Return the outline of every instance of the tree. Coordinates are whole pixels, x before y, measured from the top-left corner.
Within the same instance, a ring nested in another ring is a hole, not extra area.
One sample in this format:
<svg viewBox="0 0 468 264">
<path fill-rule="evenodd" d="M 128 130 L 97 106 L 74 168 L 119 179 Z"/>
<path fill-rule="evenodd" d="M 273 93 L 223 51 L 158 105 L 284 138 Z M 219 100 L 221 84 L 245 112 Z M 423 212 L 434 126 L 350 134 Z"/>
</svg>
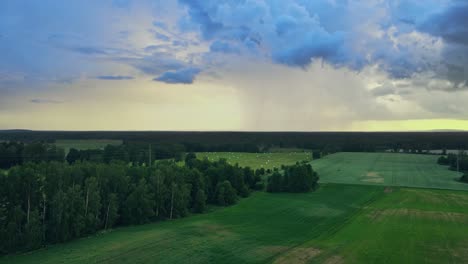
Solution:
<svg viewBox="0 0 468 264">
<path fill-rule="evenodd" d="M 108 199 L 106 209 L 106 214 L 105 218 L 104 229 L 107 229 L 112 227 L 115 223 L 119 216 L 118 211 L 118 199 L 116 194 L 114 193 L 110 193 Z"/>
<path fill-rule="evenodd" d="M 69 236 L 64 236 L 62 241 L 66 241 L 76 237 L 80 237 L 85 227 L 84 210 L 83 197 L 81 187 L 82 186 L 76 185 L 68 188 L 66 193 L 65 214 L 65 227 L 68 231 Z"/>
<path fill-rule="evenodd" d="M 191 152 L 187 154 L 185 158 L 185 162 L 186 164 L 189 168 L 193 168 L 197 158 L 196 159 L 196 154 L 192 152 Z"/>
<path fill-rule="evenodd" d="M 34 209 L 30 214 L 29 221 L 25 226 L 25 248 L 28 250 L 36 249 L 40 247 L 43 243 L 42 227 L 39 213 L 37 209 Z"/>
<path fill-rule="evenodd" d="M 267 192 L 281 192 L 282 190 L 283 179 L 282 175 L 278 172 L 274 172 L 268 179 L 267 190 Z"/>
<path fill-rule="evenodd" d="M 101 206 L 101 199 L 99 191 L 98 180 L 94 177 L 90 177 L 85 180 L 85 207 L 84 211 L 85 227 L 85 232 L 90 233 L 94 233 L 100 225 L 100 221 L 99 217 Z"/>
<path fill-rule="evenodd" d="M 72 164 L 81 159 L 81 155 L 79 151 L 77 149 L 73 148 L 72 147 L 69 151 L 69 152 L 66 157 L 67 162 L 70 164 Z"/>
<path fill-rule="evenodd" d="M 223 182 L 218 184 L 216 191 L 217 203 L 220 205 L 225 206 L 234 204 L 237 200 L 237 197 L 235 189 L 234 189 L 229 181 L 225 181 Z"/>
<path fill-rule="evenodd" d="M 460 181 L 467 183 L 468 183 L 468 173 L 465 173 L 460 179 Z"/>
<path fill-rule="evenodd" d="M 312 158 L 313 160 L 320 159 L 321 157 L 321 152 L 317 150 L 316 150 L 312 152 Z"/>
<path fill-rule="evenodd" d="M 195 199 L 193 205 L 193 209 L 195 213 L 202 213 L 205 211 L 206 207 L 206 202 L 207 198 L 204 191 L 205 190 L 199 189 L 196 194 Z"/>
<path fill-rule="evenodd" d="M 132 190 L 125 202 L 124 212 L 123 216 L 125 223 L 130 224 L 140 224 L 149 222 L 150 218 L 154 215 L 153 206 L 151 196 L 149 192 L 147 184 L 145 179 L 141 179 L 138 183 L 133 185 Z"/>
<path fill-rule="evenodd" d="M 307 192 L 313 190 L 315 190 L 318 185 L 318 181 L 319 179 L 317 173 L 313 171 L 311 165 L 307 163 L 296 164 L 296 165 L 284 167 L 284 175 L 282 175 L 278 172 L 274 172 L 268 179 L 267 192 L 279 192 L 283 191 L 288 192 Z"/>
</svg>

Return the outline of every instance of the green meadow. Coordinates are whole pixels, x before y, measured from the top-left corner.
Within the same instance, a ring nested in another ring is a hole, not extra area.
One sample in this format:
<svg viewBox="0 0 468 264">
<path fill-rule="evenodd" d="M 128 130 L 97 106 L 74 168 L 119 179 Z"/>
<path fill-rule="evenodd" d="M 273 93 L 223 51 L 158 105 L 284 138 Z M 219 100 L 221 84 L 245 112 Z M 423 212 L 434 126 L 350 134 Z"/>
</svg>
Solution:
<svg viewBox="0 0 468 264">
<path fill-rule="evenodd" d="M 380 185 L 389 186 L 401 186 L 427 188 L 434 188 L 460 190 L 468 190 L 468 184 L 457 181 L 462 175 L 454 171 L 450 171 L 446 166 L 437 165 L 437 160 L 439 156 L 435 155 L 406 154 L 390 153 L 336 153 L 317 160 L 312 161 L 313 168 L 319 173 L 321 182 Z"/>
<path fill-rule="evenodd" d="M 201 152 L 196 154 L 199 159 L 203 159 L 206 158 L 211 161 L 215 161 L 221 159 L 226 159 L 230 164 L 234 164 L 238 163 L 242 167 L 248 166 L 254 169 L 264 168 L 267 169 L 279 168 L 283 165 L 291 165 L 297 162 L 305 160 L 310 161 L 312 157 L 310 152 L 284 152 L 262 153 L 249 153 L 227 152 Z"/>
<path fill-rule="evenodd" d="M 55 143 L 56 146 L 64 149 L 67 154 L 71 148 L 74 148 L 78 150 L 99 149 L 103 149 L 108 145 L 118 145 L 122 144 L 122 140 L 99 139 L 98 139 L 93 139 L 89 140 L 56 140 Z"/>
<path fill-rule="evenodd" d="M 326 238 L 318 243 L 325 252 L 315 260 L 321 262 L 326 259 L 336 258 L 345 263 L 468 263 L 468 193 L 460 191 L 398 188 L 387 188 L 384 195 L 366 207 L 348 224 L 331 236 Z"/>
</svg>

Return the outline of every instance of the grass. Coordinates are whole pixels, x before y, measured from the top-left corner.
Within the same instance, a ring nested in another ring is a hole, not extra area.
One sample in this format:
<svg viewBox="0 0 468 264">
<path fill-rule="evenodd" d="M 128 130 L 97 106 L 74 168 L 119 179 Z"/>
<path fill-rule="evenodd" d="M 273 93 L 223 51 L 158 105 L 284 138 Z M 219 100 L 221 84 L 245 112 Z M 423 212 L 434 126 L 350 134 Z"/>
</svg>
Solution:
<svg viewBox="0 0 468 264">
<path fill-rule="evenodd" d="M 363 210 L 355 217 L 353 221 L 334 235 L 323 240 L 319 243 L 325 251 L 316 261 L 320 262 L 326 259 L 341 259 L 348 263 L 468 263 L 468 210 L 468 193 L 459 191 L 418 189 L 401 188 L 397 187 L 392 190 Z"/>
<path fill-rule="evenodd" d="M 213 212 L 172 221 L 118 229 L 107 234 L 78 240 L 68 243 L 57 245 L 28 254 L 0 258 L 0 263 L 189 263 L 267 263 L 277 259 L 281 260 L 281 256 L 289 256 L 288 260 L 294 261 L 298 252 L 313 255 L 320 251 L 315 247 L 301 247 L 304 243 L 319 238 L 325 234 L 333 234 L 343 226 L 358 210 L 383 193 L 383 187 L 350 185 L 349 186 L 331 184 L 322 186 L 317 192 L 302 194 L 272 194 L 257 192 L 251 197 L 241 200 L 237 205 L 217 210 Z"/>
<path fill-rule="evenodd" d="M 435 188 L 459 190 L 468 190 L 468 184 L 463 183 L 458 181 L 461 175 L 457 172 L 451 171 L 445 166 L 438 165 L 436 161 L 439 156 L 433 155 L 403 154 L 392 153 L 338 153 L 324 157 L 321 159 L 312 161 L 312 166 L 319 174 L 321 182 L 326 182 L 356 184 L 383 185 L 388 186 L 399 186 L 429 188 Z"/>
<path fill-rule="evenodd" d="M 118 140 L 98 139 L 95 139 L 91 140 L 56 140 L 55 145 L 59 147 L 64 149 L 66 154 L 68 153 L 71 148 L 74 148 L 79 150 L 98 149 L 103 149 L 108 145 L 118 145 L 122 144 L 122 140 Z"/>
<path fill-rule="evenodd" d="M 281 152 L 269 153 L 254 153 L 222 152 L 202 152 L 196 154 L 199 159 L 207 158 L 212 161 L 218 160 L 222 158 L 226 159 L 230 164 L 234 164 L 238 163 L 242 167 L 248 166 L 254 169 L 264 168 L 267 169 L 279 168 L 283 165 L 290 165 L 294 164 L 299 161 L 307 160 L 311 160 L 311 153 L 307 152 L 291 152 L 285 153 Z"/>
</svg>

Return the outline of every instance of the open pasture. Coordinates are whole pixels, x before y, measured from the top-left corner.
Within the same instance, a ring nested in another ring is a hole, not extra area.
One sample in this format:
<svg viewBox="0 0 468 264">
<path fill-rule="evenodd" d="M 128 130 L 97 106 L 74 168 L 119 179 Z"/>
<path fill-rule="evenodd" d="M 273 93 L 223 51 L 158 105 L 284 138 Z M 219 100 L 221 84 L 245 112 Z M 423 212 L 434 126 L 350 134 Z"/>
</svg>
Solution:
<svg viewBox="0 0 468 264">
<path fill-rule="evenodd" d="M 230 164 L 234 164 L 238 163 L 242 167 L 248 166 L 254 169 L 264 168 L 267 169 L 279 168 L 283 165 L 291 165 L 304 160 L 310 161 L 312 158 L 310 152 L 286 152 L 264 153 L 256 153 L 222 152 L 201 152 L 196 154 L 199 159 L 207 158 L 211 161 L 215 161 L 221 159 L 226 159 Z"/>
<path fill-rule="evenodd" d="M 71 148 L 74 148 L 78 150 L 99 149 L 103 149 L 108 145 L 122 145 L 122 140 L 97 139 L 92 139 L 94 140 L 56 140 L 55 143 L 56 146 L 64 149 L 67 154 Z"/>
<path fill-rule="evenodd" d="M 438 165 L 437 160 L 439 156 L 435 155 L 406 154 L 390 153 L 353 153 L 343 152 L 330 155 L 320 159 L 312 161 L 312 166 L 319 174 L 321 182 L 379 185 L 392 186 L 399 186 L 446 189 L 463 190 L 468 190 L 468 184 L 457 181 L 462 175 L 456 172 L 451 171 L 445 166 Z"/>
</svg>

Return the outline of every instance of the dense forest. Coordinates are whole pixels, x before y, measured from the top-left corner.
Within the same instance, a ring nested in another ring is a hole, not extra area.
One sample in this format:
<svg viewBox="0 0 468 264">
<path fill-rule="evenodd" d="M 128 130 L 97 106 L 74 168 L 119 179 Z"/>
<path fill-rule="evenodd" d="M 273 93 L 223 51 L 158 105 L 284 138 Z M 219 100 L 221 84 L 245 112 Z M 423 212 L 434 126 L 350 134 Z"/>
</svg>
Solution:
<svg viewBox="0 0 468 264">
<path fill-rule="evenodd" d="M 316 172 L 313 170 L 311 165 L 307 163 L 299 163 L 289 166 L 283 166 L 282 173 L 280 171 L 276 171 L 268 178 L 267 189 L 268 192 L 292 192 L 290 193 L 308 192 L 314 190 L 318 187 L 318 182 L 319 178 Z"/>
<path fill-rule="evenodd" d="M 397 150 L 401 149 L 419 152 L 430 149 L 468 149 L 468 132 L 462 132 L 169 132 L 156 132 L 94 131 L 84 132 L 9 130 L 0 131 L 0 140 L 30 142 L 44 141 L 50 143 L 62 139 L 114 139 L 123 140 L 125 144 L 143 144 L 146 148 L 148 143 L 173 145 L 178 144 L 183 146 L 185 152 L 222 151 L 239 152 L 252 152 L 265 151 L 274 146 L 288 148 L 292 147 L 310 149 L 328 149 L 332 151 L 380 151 L 390 149 Z"/>
<path fill-rule="evenodd" d="M 161 161 L 149 166 L 143 166 L 112 160 L 107 163 L 85 162 L 77 161 L 70 163 L 53 159 L 46 161 L 41 159 L 28 161 L 12 168 L 6 173 L 0 173 L 0 249 L 1 254 L 35 249 L 48 244 L 64 242 L 79 237 L 93 234 L 99 231 L 122 225 L 132 225 L 182 217 L 192 213 L 203 213 L 208 205 L 228 206 L 234 203 L 241 197 L 246 197 L 254 189 L 263 189 L 260 178 L 262 171 L 230 165 L 224 160 L 214 162 L 196 159 L 195 154 L 187 154 L 184 164 L 171 161 Z"/>
</svg>

